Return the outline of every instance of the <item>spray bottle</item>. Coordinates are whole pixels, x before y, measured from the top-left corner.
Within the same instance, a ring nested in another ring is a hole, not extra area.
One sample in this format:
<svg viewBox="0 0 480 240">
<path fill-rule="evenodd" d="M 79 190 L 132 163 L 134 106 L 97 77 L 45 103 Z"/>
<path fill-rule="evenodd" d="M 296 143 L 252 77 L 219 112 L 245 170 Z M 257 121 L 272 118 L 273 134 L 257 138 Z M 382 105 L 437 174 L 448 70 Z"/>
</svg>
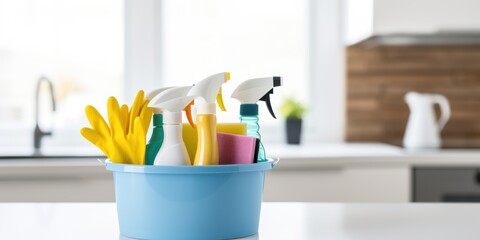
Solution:
<svg viewBox="0 0 480 240">
<path fill-rule="evenodd" d="M 186 95 L 192 87 L 190 86 L 185 87 L 176 87 L 166 90 L 160 94 L 158 96 L 152 105 L 154 109 L 163 109 L 163 115 L 164 140 L 154 160 L 154 165 L 192 165 L 182 137 L 182 110 L 191 103 L 194 97 Z"/>
<path fill-rule="evenodd" d="M 196 119 L 196 125 L 198 136 L 197 148 L 194 161 L 193 160 L 194 165 L 218 165 L 219 156 L 218 153 L 218 147 L 216 125 L 217 122 L 216 117 L 216 107 L 215 100 L 216 98 L 222 111 L 226 111 L 223 102 L 221 86 L 230 79 L 230 72 L 223 72 L 221 73 L 217 73 L 202 80 L 193 86 L 188 95 L 189 96 L 195 97 L 195 105 L 197 114 Z"/>
<path fill-rule="evenodd" d="M 281 77 L 268 77 L 266 78 L 259 78 L 247 80 L 238 85 L 236 89 L 232 93 L 231 97 L 240 101 L 240 122 L 247 124 L 247 136 L 255 137 L 261 140 L 261 136 L 259 131 L 258 116 L 258 101 L 265 101 L 268 109 L 272 117 L 276 118 L 271 105 L 270 98 L 270 94 L 273 94 L 273 88 L 283 85 Z M 260 142 L 258 157 L 258 162 L 266 161 L 266 153 L 263 144 Z"/>
<path fill-rule="evenodd" d="M 153 128 L 152 133 L 150 139 L 146 145 L 145 161 L 145 165 L 153 165 L 156 156 L 162 144 L 164 139 L 163 121 L 162 108 L 154 108 L 154 113 L 152 119 L 153 124 Z M 153 98 L 160 94 L 166 90 L 170 89 L 172 87 L 164 87 L 166 88 L 161 88 L 154 90 L 148 94 L 147 94 L 146 98 L 151 102 Z"/>
</svg>

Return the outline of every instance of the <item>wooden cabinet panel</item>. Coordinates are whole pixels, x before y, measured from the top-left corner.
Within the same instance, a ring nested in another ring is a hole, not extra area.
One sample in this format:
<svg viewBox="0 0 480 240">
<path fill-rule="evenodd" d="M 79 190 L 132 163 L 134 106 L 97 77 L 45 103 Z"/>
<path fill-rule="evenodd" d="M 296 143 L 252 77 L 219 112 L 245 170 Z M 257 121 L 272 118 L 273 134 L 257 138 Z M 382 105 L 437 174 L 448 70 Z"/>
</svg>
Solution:
<svg viewBox="0 0 480 240">
<path fill-rule="evenodd" d="M 439 46 L 429 45 L 407 46 L 371 46 L 359 44 L 348 47 L 346 51 L 347 70 L 346 75 L 346 141 L 374 141 L 400 145 L 402 140 L 409 113 L 408 107 L 404 101 L 404 96 L 407 92 L 412 91 L 443 94 L 449 99 L 452 110 L 452 116 L 442 133 L 443 147 L 480 147 L 480 45 L 449 45 Z"/>
</svg>

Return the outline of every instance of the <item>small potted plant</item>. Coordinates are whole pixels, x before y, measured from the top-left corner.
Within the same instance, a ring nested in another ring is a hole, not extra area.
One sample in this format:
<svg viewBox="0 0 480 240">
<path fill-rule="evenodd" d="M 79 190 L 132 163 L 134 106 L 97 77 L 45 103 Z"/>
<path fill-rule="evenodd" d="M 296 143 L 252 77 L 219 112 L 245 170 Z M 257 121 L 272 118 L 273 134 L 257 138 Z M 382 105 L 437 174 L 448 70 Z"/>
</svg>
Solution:
<svg viewBox="0 0 480 240">
<path fill-rule="evenodd" d="M 302 120 L 304 114 L 307 110 L 305 106 L 293 98 L 290 97 L 285 100 L 281 106 L 280 111 L 283 116 L 286 120 L 286 128 L 287 144 L 300 144 L 302 125 Z"/>
</svg>

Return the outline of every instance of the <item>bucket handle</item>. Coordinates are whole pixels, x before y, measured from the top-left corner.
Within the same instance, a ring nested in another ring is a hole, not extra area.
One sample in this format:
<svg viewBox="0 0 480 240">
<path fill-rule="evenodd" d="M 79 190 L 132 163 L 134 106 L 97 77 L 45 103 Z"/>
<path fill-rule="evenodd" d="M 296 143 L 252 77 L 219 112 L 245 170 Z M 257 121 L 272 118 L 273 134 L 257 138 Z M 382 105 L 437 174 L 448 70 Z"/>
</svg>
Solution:
<svg viewBox="0 0 480 240">
<path fill-rule="evenodd" d="M 272 169 L 274 167 L 279 163 L 280 159 L 278 156 L 277 158 L 275 158 L 272 164 Z"/>
<path fill-rule="evenodd" d="M 106 158 L 105 160 L 99 159 L 96 160 L 99 162 L 104 166 L 106 165 Z"/>
</svg>

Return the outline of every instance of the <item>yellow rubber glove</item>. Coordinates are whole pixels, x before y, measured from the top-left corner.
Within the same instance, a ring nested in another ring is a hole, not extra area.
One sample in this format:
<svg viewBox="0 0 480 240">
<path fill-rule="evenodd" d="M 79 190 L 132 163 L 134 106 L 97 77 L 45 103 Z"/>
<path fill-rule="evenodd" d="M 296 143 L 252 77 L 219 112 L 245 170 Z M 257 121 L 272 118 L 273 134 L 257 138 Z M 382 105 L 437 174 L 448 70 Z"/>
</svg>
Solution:
<svg viewBox="0 0 480 240">
<path fill-rule="evenodd" d="M 101 115 L 93 106 L 86 106 L 86 114 L 92 128 L 82 128 L 80 132 L 86 139 L 101 149 L 104 154 L 113 162 L 117 163 L 138 164 L 144 165 L 146 141 L 146 135 L 151 119 L 154 110 L 148 107 L 148 100 L 144 99 L 144 91 L 139 91 L 129 112 L 127 105 L 119 106 L 118 102 L 114 97 L 110 97 L 107 103 L 107 107 L 109 127 Z"/>
<path fill-rule="evenodd" d="M 106 156 L 110 157 L 109 149 L 108 145 L 110 145 L 109 141 L 111 136 L 110 129 L 105 121 L 102 117 L 100 113 L 92 106 L 88 105 L 85 110 L 86 115 L 89 122 L 92 128 L 82 128 L 80 132 L 82 136 L 98 147 Z"/>
</svg>

